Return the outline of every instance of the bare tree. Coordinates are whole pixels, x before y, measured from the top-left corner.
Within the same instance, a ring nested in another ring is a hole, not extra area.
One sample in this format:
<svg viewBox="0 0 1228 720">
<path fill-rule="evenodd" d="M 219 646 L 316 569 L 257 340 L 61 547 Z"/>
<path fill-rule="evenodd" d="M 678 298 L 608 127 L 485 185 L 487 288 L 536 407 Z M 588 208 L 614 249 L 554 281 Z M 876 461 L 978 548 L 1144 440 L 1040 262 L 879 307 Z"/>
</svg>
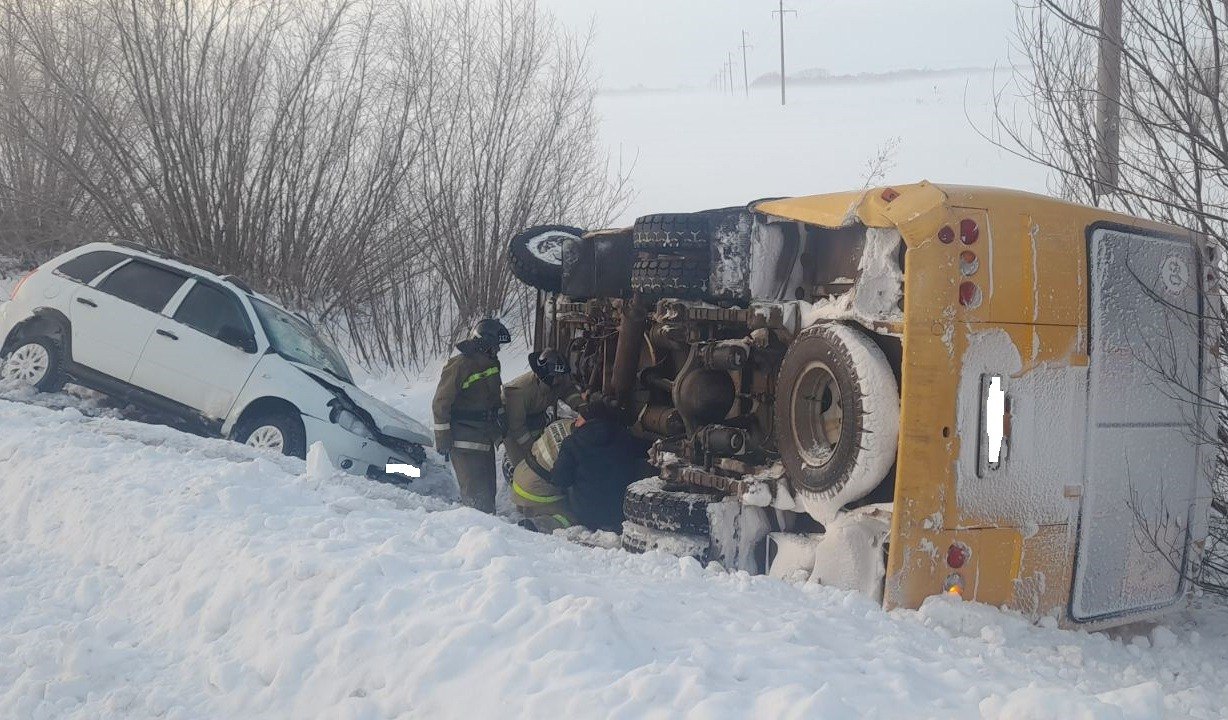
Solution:
<svg viewBox="0 0 1228 720">
<path fill-rule="evenodd" d="M 1023 117 L 1011 114 L 1004 103 L 998 103 L 996 139 L 1006 147 L 1053 170 L 1053 191 L 1069 199 L 1168 222 L 1202 232 L 1221 253 L 1228 249 L 1228 81 L 1228 4 L 1211 0 L 1121 0 L 1122 19 L 1119 38 L 1114 24 L 1102 31 L 1095 0 L 1021 0 L 1018 4 L 1018 46 L 1028 62 L 1017 64 L 1012 87 L 1005 89 L 1031 101 Z M 1206 384 L 1177 369 L 1189 366 L 1186 346 L 1173 340 L 1178 334 L 1203 333 L 1223 348 L 1228 337 L 1222 296 L 1196 312 L 1173 306 L 1168 314 L 1170 326 L 1145 339 L 1134 351 L 1166 384 L 1171 396 L 1190 403 L 1189 426 L 1197 441 L 1214 446 L 1222 460 L 1228 435 L 1202 432 L 1195 408 L 1214 411 L 1224 426 L 1228 400 L 1220 389 L 1219 363 L 1205 367 Z M 1222 480 L 1222 461 L 1211 488 L 1214 510 L 1203 570 L 1223 568 L 1228 552 L 1228 488 Z M 1119 92 L 1101 92 L 1097 85 L 1097 56 L 1101 47 L 1121 56 Z M 1183 521 L 1176 514 L 1139 531 L 1160 546 Z M 1114 110 L 1119 117 L 1117 147 L 1102 146 L 1096 123 Z M 1204 572 L 1194 579 L 1213 592 L 1228 594 L 1228 575 Z M 1115 164 L 1116 173 L 1096 170 L 1108 158 Z M 1212 275 L 1224 268 L 1220 259 L 1206 264 Z M 1167 302 L 1153 293 L 1152 302 Z M 1203 387 L 1215 388 L 1213 395 L 1202 391 Z"/>
<path fill-rule="evenodd" d="M 601 226 L 629 201 L 625 175 L 613 170 L 597 145 L 598 129 L 593 103 L 597 87 L 587 71 L 587 42 L 566 36 L 531 2 L 460 0 L 452 3 L 419 6 L 418 16 L 429 16 L 429 22 L 405 25 L 407 45 L 414 48 L 436 42 L 446 62 L 438 64 L 431 78 L 435 101 L 414 119 L 416 131 L 424 140 L 423 173 L 410 179 L 410 194 L 422 203 L 411 234 L 426 245 L 435 272 L 448 291 L 455 311 L 444 331 L 460 329 L 479 317 L 504 313 L 515 294 L 506 261 L 506 242 L 517 231 L 534 223 L 563 222 Z"/>
<path fill-rule="evenodd" d="M 503 255 L 507 238 L 525 225 L 547 220 L 601 223 L 628 199 L 625 180 L 600 151 L 584 42 L 566 35 L 529 0 L 474 0 L 445 4 L 414 0 L 220 0 L 208 3 L 170 3 L 158 0 L 4 0 L 0 130 L 0 214 L 13 220 L 0 235 L 0 252 L 42 258 L 58 248 L 106 236 L 136 241 L 204 266 L 243 276 L 256 288 L 314 316 L 364 358 L 386 362 L 419 359 L 439 350 L 457 327 L 477 316 L 505 312 L 518 304 Z"/>
<path fill-rule="evenodd" d="M 73 111 L 71 101 L 42 71 L 40 65 L 21 49 L 19 31 L 12 19 L 12 8 L 5 6 L 0 31 L 4 54 L 0 55 L 0 183 L 0 254 L 28 266 L 67 248 L 102 237 L 107 233 L 97 204 L 79 182 L 41 149 L 54 146 L 80 168 L 91 169 L 95 164 L 87 129 Z M 88 77 L 98 71 L 102 55 L 102 47 L 79 40 L 61 43 L 51 51 L 63 53 L 70 44 L 77 49 L 75 61 L 79 72 Z M 80 28 L 60 27 L 62 36 Z"/>
</svg>

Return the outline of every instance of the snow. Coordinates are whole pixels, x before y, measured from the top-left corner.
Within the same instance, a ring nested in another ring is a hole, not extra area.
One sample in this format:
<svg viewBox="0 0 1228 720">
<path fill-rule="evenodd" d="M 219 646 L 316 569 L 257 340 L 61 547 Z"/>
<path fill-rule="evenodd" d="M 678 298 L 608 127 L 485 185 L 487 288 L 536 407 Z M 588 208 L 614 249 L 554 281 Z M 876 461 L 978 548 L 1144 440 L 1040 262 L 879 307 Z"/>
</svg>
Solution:
<svg viewBox="0 0 1228 720">
<path fill-rule="evenodd" d="M 898 148 L 889 161 L 882 184 L 914 182 L 923 179 L 945 183 L 999 186 L 1044 193 L 1047 171 L 995 146 L 983 136 L 993 130 L 994 91 L 1009 79 L 1009 69 L 997 75 L 973 72 L 946 77 L 859 84 L 799 86 L 790 89 L 788 105 L 782 108 L 772 88 L 752 89 L 749 99 L 701 91 L 611 94 L 598 96 L 597 105 L 602 117 L 602 135 L 614 159 L 631 168 L 636 197 L 614 224 L 627 225 L 637 216 L 661 212 L 682 212 L 736 205 L 762 198 L 855 190 L 867 182 L 867 162 L 898 137 Z M 1026 101 L 1007 92 L 998 97 L 1005 117 L 1027 113 Z"/>
<path fill-rule="evenodd" d="M 812 517 L 825 524 L 833 520 L 844 505 L 869 493 L 882 481 L 895 459 L 899 429 L 899 391 L 893 373 L 881 350 L 861 332 L 849 326 L 833 324 L 827 328 L 840 339 L 851 356 L 853 365 L 858 371 L 862 410 L 862 436 L 865 443 L 856 456 L 856 463 L 845 483 L 820 494 L 797 487 L 795 501 Z"/>
<path fill-rule="evenodd" d="M 1115 635 L 1077 633 L 1035 626 L 1013 613 L 936 597 L 918 611 L 885 611 L 858 593 L 719 570 L 657 552 L 637 555 L 541 536 L 440 499 L 358 479 L 239 446 L 106 416 L 91 418 L 89 403 L 60 394 L 36 398 L 61 408 L 0 401 L 0 718 L 188 718 L 245 717 L 345 718 L 518 716 L 892 718 L 904 707 L 915 717 L 1118 717 L 1217 718 L 1228 701 L 1228 608 L 1207 599 L 1153 627 L 1126 628 Z M 422 487 L 440 484 L 441 466 L 428 462 Z"/>
</svg>

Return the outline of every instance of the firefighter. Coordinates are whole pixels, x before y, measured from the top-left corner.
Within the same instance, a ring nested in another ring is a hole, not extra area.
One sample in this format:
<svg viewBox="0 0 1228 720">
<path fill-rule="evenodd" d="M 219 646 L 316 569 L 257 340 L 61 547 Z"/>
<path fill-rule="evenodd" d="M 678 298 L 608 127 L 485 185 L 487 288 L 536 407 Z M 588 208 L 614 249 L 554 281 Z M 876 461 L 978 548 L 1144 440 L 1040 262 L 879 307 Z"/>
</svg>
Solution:
<svg viewBox="0 0 1228 720">
<path fill-rule="evenodd" d="M 582 421 L 560 445 L 558 457 L 552 469 L 551 483 L 567 493 L 568 507 L 574 520 L 594 530 L 620 531 L 623 520 L 623 499 L 627 485 L 656 473 L 646 459 L 650 443 L 634 437 L 622 422 L 619 407 L 598 395 L 588 399 L 581 411 Z"/>
<path fill-rule="evenodd" d="M 623 496 L 628 485 L 655 472 L 645 459 L 649 444 L 634 437 L 620 421 L 618 409 L 597 394 L 583 405 L 570 433 L 556 439 L 555 422 L 534 446 L 533 458 L 540 467 L 536 468 L 527 460 L 518 467 L 513 484 L 514 501 L 526 515 L 534 528 L 545 532 L 577 524 L 596 530 L 621 531 Z"/>
<path fill-rule="evenodd" d="M 551 423 L 534 443 L 522 462 L 517 465 L 512 477 L 512 501 L 527 519 L 520 524 L 535 530 L 548 533 L 554 530 L 569 527 L 576 522 L 568 507 L 566 493 L 550 482 L 552 469 L 558 456 L 560 444 L 572 433 L 576 423 L 583 423 L 582 419 L 567 418 Z"/>
<path fill-rule="evenodd" d="M 503 400 L 507 427 L 503 443 L 508 466 L 515 468 L 529 455 L 534 443 L 542 433 L 548 422 L 547 411 L 561 400 L 571 407 L 578 407 L 580 402 L 570 378 L 570 369 L 566 358 L 553 349 L 547 349 L 539 353 L 530 353 L 529 358 L 530 370 L 511 381 L 503 389 Z"/>
<path fill-rule="evenodd" d="M 511 343 L 510 332 L 499 320 L 487 318 L 476 324 L 472 337 L 455 346 L 461 353 L 452 357 L 443 368 L 433 403 L 435 447 L 446 459 L 450 457 L 464 504 L 489 513 L 494 513 L 495 483 L 495 445 L 503 435 L 500 366 L 497 354 L 503 344 Z"/>
</svg>

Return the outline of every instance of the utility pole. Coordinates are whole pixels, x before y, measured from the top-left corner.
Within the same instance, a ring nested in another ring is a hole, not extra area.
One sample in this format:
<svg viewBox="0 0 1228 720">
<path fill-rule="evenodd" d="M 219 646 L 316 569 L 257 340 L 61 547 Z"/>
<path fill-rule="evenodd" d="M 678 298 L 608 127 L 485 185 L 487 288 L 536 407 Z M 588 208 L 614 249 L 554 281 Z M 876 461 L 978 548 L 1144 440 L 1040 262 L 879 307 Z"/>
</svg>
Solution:
<svg viewBox="0 0 1228 720">
<path fill-rule="evenodd" d="M 727 54 L 727 66 L 730 80 L 729 84 L 730 94 L 732 95 L 736 94 L 735 90 L 733 70 L 734 65 L 733 52 L 729 51 Z"/>
<path fill-rule="evenodd" d="M 1122 30 L 1122 0 L 1099 0 L 1099 30 L 1096 107 L 1096 134 L 1097 152 L 1095 172 L 1100 194 L 1109 194 L 1115 191 L 1119 180 Z"/>
<path fill-rule="evenodd" d="M 743 30 L 742 33 L 742 44 L 741 44 L 743 63 L 744 87 L 745 95 L 749 97 L 749 89 L 747 63 L 747 50 L 754 47 L 747 44 L 747 31 Z"/>
<path fill-rule="evenodd" d="M 783 0 L 780 0 L 779 6 L 779 10 L 772 11 L 773 14 L 778 14 L 780 19 L 780 57 L 781 61 L 780 66 L 781 100 L 782 107 L 786 104 L 786 100 L 785 87 L 786 83 L 785 76 L 785 44 L 784 21 L 786 13 L 791 13 L 796 15 L 796 11 L 792 10 L 786 10 L 783 6 Z"/>
</svg>

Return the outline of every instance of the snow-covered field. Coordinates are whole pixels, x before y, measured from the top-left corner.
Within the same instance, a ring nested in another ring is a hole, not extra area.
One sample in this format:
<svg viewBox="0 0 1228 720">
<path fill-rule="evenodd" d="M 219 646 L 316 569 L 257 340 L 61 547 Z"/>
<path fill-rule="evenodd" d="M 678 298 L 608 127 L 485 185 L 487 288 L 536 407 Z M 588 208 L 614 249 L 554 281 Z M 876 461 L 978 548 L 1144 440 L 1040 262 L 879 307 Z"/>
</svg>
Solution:
<svg viewBox="0 0 1228 720">
<path fill-rule="evenodd" d="M 936 597 L 919 611 L 886 612 L 858 594 L 701 567 L 693 560 L 584 547 L 454 505 L 455 483 L 446 467 L 432 460 L 413 492 L 308 467 L 305 463 L 132 421 L 87 393 L 40 396 L 0 388 L 0 718 L 49 718 L 732 717 L 1087 719 L 1224 718 L 1228 704 L 1228 606 L 1208 598 L 1153 625 L 1092 634 L 1036 626 L 1006 612 Z M 613 149 L 638 158 L 634 178 L 640 193 L 622 220 L 647 212 L 713 207 L 762 197 L 860 187 L 868 159 L 893 136 L 901 138 L 888 183 L 926 179 L 1044 189 L 1043 174 L 980 140 L 964 116 L 985 117 L 992 82 L 980 77 L 847 88 L 799 87 L 784 111 L 761 95 L 752 102 L 702 92 L 603 96 L 604 134 Z M 438 364 L 416 371 L 365 376 L 359 384 L 425 422 Z M 522 349 L 505 353 L 505 377 L 523 370 Z M 15 280 L 0 278 L 0 298 Z"/>
<path fill-rule="evenodd" d="M 1113 636 L 1036 627 L 998 610 L 936 599 L 919 611 L 885 612 L 857 594 L 704 568 L 694 561 L 584 547 L 539 535 L 436 498 L 330 473 L 309 474 L 304 463 L 121 419 L 73 396 L 18 397 L 0 403 L 0 718 L 718 717 L 1117 718 L 1220 718 L 1228 701 L 1228 608 L 1206 601 L 1153 627 L 1137 627 Z M 433 464 L 421 483 L 426 491 L 448 493 L 446 471 Z"/>
<path fill-rule="evenodd" d="M 788 106 L 781 107 L 774 89 L 752 89 L 750 99 L 700 90 L 599 95 L 603 137 L 612 157 L 630 168 L 636 197 L 618 221 L 626 224 L 641 214 L 693 210 L 739 204 L 763 197 L 801 195 L 858 189 L 866 182 L 868 161 L 893 144 L 882 184 L 917 182 L 924 179 L 944 183 L 1000 186 L 1045 193 L 1047 172 L 988 141 L 982 134 L 993 134 L 995 94 L 1005 116 L 1026 119 L 1027 109 L 1008 88 L 1010 69 L 992 73 L 902 81 L 800 86 L 790 89 Z"/>
</svg>

